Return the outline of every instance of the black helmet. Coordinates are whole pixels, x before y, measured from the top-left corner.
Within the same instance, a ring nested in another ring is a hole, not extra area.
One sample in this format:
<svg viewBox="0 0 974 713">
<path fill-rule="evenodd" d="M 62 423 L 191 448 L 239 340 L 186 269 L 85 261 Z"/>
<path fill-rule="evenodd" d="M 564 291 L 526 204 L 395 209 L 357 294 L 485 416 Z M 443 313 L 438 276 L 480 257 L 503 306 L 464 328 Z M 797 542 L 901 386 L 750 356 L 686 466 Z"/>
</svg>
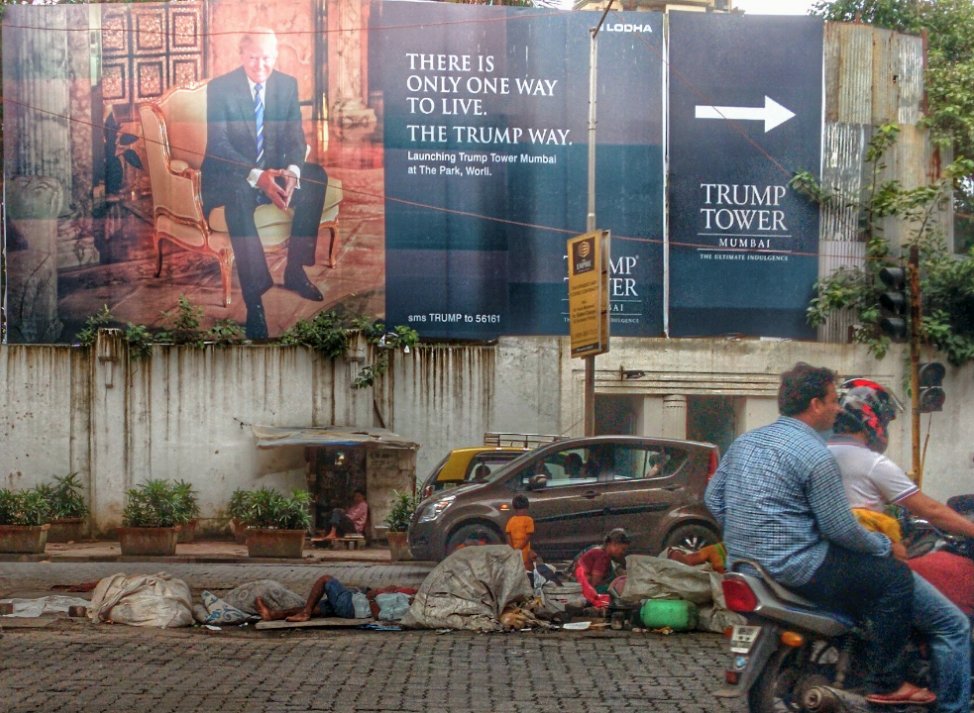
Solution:
<svg viewBox="0 0 974 713">
<path fill-rule="evenodd" d="M 881 453 L 885 451 L 888 444 L 888 425 L 896 416 L 896 410 L 901 407 L 894 395 L 878 383 L 865 379 L 855 378 L 844 381 L 840 387 L 840 402 L 841 410 L 835 421 L 834 429 L 835 433 L 866 433 L 867 447 L 876 452 Z"/>
</svg>

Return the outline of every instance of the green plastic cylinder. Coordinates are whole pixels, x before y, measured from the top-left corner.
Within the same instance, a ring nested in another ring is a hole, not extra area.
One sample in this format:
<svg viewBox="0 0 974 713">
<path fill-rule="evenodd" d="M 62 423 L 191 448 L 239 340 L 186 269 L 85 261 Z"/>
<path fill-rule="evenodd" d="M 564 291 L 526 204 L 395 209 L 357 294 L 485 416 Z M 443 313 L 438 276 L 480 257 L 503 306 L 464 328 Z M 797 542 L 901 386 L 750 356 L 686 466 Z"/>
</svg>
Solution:
<svg viewBox="0 0 974 713">
<path fill-rule="evenodd" d="M 698 619 L 698 611 L 696 605 L 689 601 L 677 599 L 649 599 L 644 602 L 640 611 L 640 617 L 643 624 L 646 628 L 653 629 L 668 627 L 676 631 L 688 631 L 696 628 Z"/>
</svg>

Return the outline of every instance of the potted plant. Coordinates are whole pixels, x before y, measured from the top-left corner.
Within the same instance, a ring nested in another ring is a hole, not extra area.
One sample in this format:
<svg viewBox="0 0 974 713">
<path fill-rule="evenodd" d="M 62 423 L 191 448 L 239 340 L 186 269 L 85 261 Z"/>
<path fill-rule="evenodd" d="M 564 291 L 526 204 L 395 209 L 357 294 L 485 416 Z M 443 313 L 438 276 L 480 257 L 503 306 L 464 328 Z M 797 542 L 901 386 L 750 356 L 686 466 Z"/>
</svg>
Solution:
<svg viewBox="0 0 974 713">
<path fill-rule="evenodd" d="M 7 489 L 0 489 L 0 552 L 23 554 L 40 554 L 44 552 L 49 528 L 50 510 L 47 499 L 42 491 L 35 490 L 15 491 Z"/>
<path fill-rule="evenodd" d="M 49 542 L 67 542 L 81 539 L 87 535 L 87 523 L 88 507 L 83 496 L 83 484 L 78 480 L 77 473 L 72 472 L 65 476 L 54 476 L 55 483 L 37 486 L 38 490 L 44 493 L 48 501 L 51 513 L 51 526 L 47 538 Z"/>
<path fill-rule="evenodd" d="M 249 499 L 252 491 L 241 489 L 236 489 L 232 493 L 227 506 L 227 515 L 230 521 L 230 528 L 235 540 L 237 544 L 246 544 L 246 525 L 244 524 L 249 506 Z"/>
<path fill-rule="evenodd" d="M 198 495 L 192 484 L 184 480 L 178 480 L 173 485 L 177 500 L 176 506 L 181 517 L 185 519 L 178 536 L 178 543 L 190 543 L 194 540 L 201 510 L 198 503 Z"/>
<path fill-rule="evenodd" d="M 242 522 L 246 528 L 246 541 L 249 557 L 277 557 L 300 558 L 303 553 L 304 538 L 311 521 L 309 509 L 311 502 L 310 492 L 303 490 L 295 490 L 289 497 L 271 488 L 264 487 L 248 494 L 243 512 Z"/>
<path fill-rule="evenodd" d="M 419 501 L 416 496 L 406 492 L 393 491 L 390 511 L 385 520 L 387 528 L 387 537 L 390 549 L 390 556 L 393 561 L 411 560 L 408 544 L 407 535 L 409 526 Z"/>
<path fill-rule="evenodd" d="M 123 512 L 123 525 L 117 531 L 123 555 L 174 555 L 180 529 L 188 518 L 175 485 L 167 480 L 153 479 L 127 490 L 127 502 Z"/>
</svg>

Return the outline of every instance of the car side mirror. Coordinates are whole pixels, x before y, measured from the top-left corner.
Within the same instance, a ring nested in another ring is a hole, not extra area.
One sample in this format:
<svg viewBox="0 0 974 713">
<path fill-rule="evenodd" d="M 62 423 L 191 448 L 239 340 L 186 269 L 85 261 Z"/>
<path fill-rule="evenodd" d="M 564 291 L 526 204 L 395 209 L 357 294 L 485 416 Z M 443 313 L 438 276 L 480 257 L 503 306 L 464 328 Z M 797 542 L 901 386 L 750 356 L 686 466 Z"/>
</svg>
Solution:
<svg viewBox="0 0 974 713">
<path fill-rule="evenodd" d="M 531 476 L 528 482 L 528 488 L 531 490 L 537 490 L 545 488 L 548 480 L 547 476 L 543 474 L 536 474 Z"/>
</svg>

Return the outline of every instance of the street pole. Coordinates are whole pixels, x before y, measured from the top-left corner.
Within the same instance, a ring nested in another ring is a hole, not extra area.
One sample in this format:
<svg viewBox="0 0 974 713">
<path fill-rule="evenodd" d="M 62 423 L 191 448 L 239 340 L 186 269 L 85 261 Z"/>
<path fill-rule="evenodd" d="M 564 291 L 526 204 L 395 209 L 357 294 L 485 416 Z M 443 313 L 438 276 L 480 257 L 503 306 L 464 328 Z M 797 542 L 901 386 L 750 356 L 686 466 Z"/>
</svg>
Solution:
<svg viewBox="0 0 974 713">
<path fill-rule="evenodd" d="M 920 432 L 920 404 L 919 381 L 920 345 L 922 321 L 922 310 L 919 271 L 919 248 L 915 245 L 910 247 L 908 265 L 908 280 L 910 296 L 910 373 L 911 419 L 912 475 L 918 487 L 922 487 L 923 466 L 921 455 Z"/>
<path fill-rule="evenodd" d="M 597 25 L 590 32 L 589 116 L 588 121 L 588 179 L 587 202 L 587 233 L 596 230 L 596 138 L 597 114 L 597 80 L 598 34 L 614 1 L 609 0 Z M 584 433 L 586 437 L 595 436 L 595 355 L 584 357 L 585 372 L 584 377 Z"/>
</svg>

